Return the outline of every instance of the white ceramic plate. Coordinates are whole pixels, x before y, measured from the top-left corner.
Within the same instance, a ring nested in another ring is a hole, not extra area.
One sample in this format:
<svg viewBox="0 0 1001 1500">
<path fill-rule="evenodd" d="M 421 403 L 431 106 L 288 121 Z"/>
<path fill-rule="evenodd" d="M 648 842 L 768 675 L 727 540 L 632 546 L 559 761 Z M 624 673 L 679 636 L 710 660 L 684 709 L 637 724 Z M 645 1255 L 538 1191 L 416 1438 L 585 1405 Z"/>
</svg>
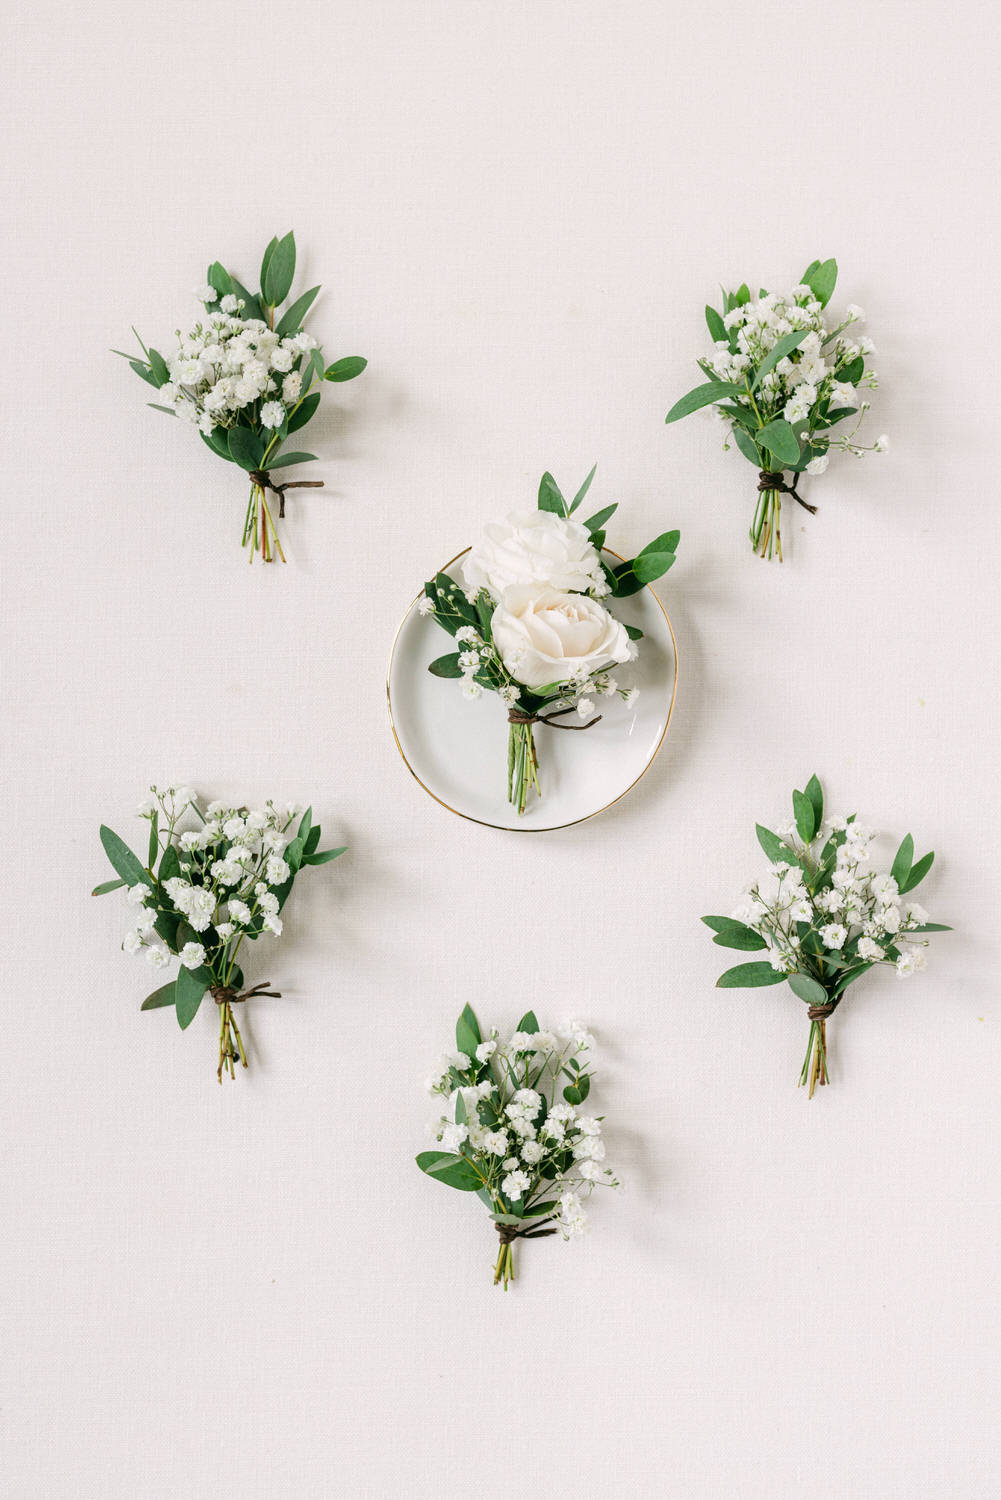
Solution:
<svg viewBox="0 0 1001 1500">
<path fill-rule="evenodd" d="M 476 702 L 463 698 L 458 681 L 433 677 L 427 670 L 429 663 L 453 648 L 450 637 L 433 619 L 417 613 L 418 594 L 401 624 L 393 646 L 387 685 L 390 716 L 398 748 L 412 774 L 425 791 L 451 812 L 488 826 L 517 831 L 541 831 L 565 827 L 596 815 L 624 796 L 640 779 L 658 753 L 669 723 L 677 687 L 677 645 L 667 613 L 649 585 L 631 598 L 613 601 L 617 618 L 644 631 L 638 659 L 615 670 L 620 684 L 641 689 L 637 703 L 630 709 L 618 697 L 595 699 L 602 721 L 584 733 L 568 733 L 536 725 L 535 736 L 540 762 L 541 799 L 532 793 L 521 817 L 507 802 L 507 714 L 497 694 L 486 691 Z M 440 570 L 450 574 L 464 552 Z M 605 553 L 614 564 L 623 560 L 614 553 Z"/>
</svg>

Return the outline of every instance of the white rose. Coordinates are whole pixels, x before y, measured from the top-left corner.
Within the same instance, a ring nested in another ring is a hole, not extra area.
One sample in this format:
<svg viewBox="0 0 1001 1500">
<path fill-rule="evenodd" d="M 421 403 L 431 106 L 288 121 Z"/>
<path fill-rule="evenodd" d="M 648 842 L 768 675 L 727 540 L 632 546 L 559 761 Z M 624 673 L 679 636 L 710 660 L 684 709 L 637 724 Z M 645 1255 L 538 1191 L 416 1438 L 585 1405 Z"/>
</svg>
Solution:
<svg viewBox="0 0 1001 1500">
<path fill-rule="evenodd" d="M 507 588 L 492 617 L 493 640 L 507 670 L 518 681 L 531 688 L 568 681 L 572 676 L 588 674 L 611 661 L 623 662 L 630 658 L 630 643 L 624 628 L 603 606 L 585 595 L 562 592 L 546 587 L 528 586 Z"/>
<path fill-rule="evenodd" d="M 498 600 L 506 588 L 516 585 L 548 585 L 554 589 L 585 592 L 603 579 L 597 552 L 585 527 L 577 521 L 565 519 L 545 511 L 509 514 L 504 522 L 488 525 L 481 540 L 466 556 L 462 565 L 463 578 L 469 591 L 484 587 Z"/>
</svg>

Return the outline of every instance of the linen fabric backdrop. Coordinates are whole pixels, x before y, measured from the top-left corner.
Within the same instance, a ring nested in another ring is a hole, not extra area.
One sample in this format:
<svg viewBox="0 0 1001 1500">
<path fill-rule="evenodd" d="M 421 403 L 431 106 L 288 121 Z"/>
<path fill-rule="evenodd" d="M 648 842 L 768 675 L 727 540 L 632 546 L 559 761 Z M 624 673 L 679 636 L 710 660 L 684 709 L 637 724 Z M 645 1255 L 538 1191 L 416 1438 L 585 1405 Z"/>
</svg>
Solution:
<svg viewBox="0 0 1001 1500">
<path fill-rule="evenodd" d="M 933 1500 L 997 1495 L 998 1261 L 997 497 L 993 379 L 997 274 L 998 11 L 992 4 L 697 5 L 359 0 L 152 5 L 39 3 L 8 12 L 3 64 L 4 274 L 12 344 L 3 362 L 5 748 L 8 780 L 3 1037 L 0 1439 L 8 1500 L 509 1496 L 514 1489 L 685 1500 Z M 623 552 L 680 526 L 679 563 L 658 587 L 680 640 L 676 715 L 658 760 L 630 797 L 587 825 L 528 838 L 477 827 L 442 810 L 407 773 L 389 732 L 384 679 L 395 627 L 426 575 L 507 508 L 531 507 L 545 468 L 572 492 L 596 459 L 595 507 L 621 501 L 610 541 Z M 349 855 L 298 883 L 280 942 L 258 943 L 246 973 L 283 991 L 248 1010 L 251 1071 L 217 1087 L 213 1006 L 182 1035 L 170 1013 L 139 1014 L 150 971 L 120 952 L 125 903 L 88 892 L 109 875 L 98 825 L 142 841 L 133 810 L 149 781 L 189 780 L 208 798 L 300 797 Z M 955 932 L 934 939 L 927 972 L 904 984 L 883 970 L 856 986 L 831 1026 L 833 1084 L 810 1101 L 795 1085 L 809 1028 L 788 990 L 716 991 L 728 961 L 698 917 L 728 909 L 763 865 L 753 823 L 774 824 L 814 770 L 829 804 L 881 828 L 887 861 L 904 832 L 938 856 L 919 899 Z M 330 356 L 367 355 L 362 379 L 326 390 L 307 438 L 324 490 L 294 492 L 282 530 L 289 566 L 249 567 L 239 545 L 246 486 L 194 434 L 145 406 L 151 394 L 109 350 L 138 330 L 162 349 L 198 309 L 191 294 L 216 256 L 251 281 L 268 238 L 292 228 L 300 250 L 296 288 L 324 285 L 309 324 Z M 419 1174 L 435 1104 L 421 1090 L 467 1000 L 485 1026 L 582 1016 L 600 1038 L 595 1096 L 627 1195 L 600 1195 L 586 1239 L 520 1246 L 517 1284 L 506 1296 L 490 1283 L 497 1242 L 483 1206 Z M 707 416 L 665 428 L 664 413 L 694 383 L 718 283 L 790 288 L 812 258 L 835 255 L 842 273 L 834 304 L 866 307 L 882 383 L 864 431 L 892 437 L 886 457 L 842 458 L 804 488 L 818 515 L 785 504 L 787 563 L 758 562 L 747 541 L 756 477 Z"/>
</svg>

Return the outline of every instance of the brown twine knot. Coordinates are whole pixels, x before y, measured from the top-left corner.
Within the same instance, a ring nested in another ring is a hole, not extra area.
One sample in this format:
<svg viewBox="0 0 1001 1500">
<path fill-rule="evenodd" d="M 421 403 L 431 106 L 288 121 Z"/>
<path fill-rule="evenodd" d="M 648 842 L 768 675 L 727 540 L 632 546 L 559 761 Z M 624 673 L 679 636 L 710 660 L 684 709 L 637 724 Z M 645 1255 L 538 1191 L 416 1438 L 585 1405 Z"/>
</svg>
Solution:
<svg viewBox="0 0 1001 1500">
<path fill-rule="evenodd" d="M 209 992 L 217 1005 L 230 1005 L 243 1002 L 255 996 L 265 996 L 273 998 L 281 998 L 281 993 L 269 990 L 270 981 L 264 981 L 247 990 L 239 993 L 230 986 L 220 985 L 210 986 Z"/>
<path fill-rule="evenodd" d="M 816 514 L 818 507 L 809 503 L 800 496 L 797 490 L 798 474 L 794 475 L 792 483 L 787 483 L 782 472 L 772 472 L 764 470 L 759 471 L 758 492 L 775 491 L 788 494 L 804 508 L 812 514 Z"/>
<path fill-rule="evenodd" d="M 820 1005 L 811 1005 L 808 1009 L 808 1018 L 811 1022 L 824 1020 L 836 1010 L 838 1002 L 834 1001 Z"/>
<path fill-rule="evenodd" d="M 285 518 L 285 491 L 291 488 L 306 487 L 324 487 L 324 481 L 288 481 L 281 484 L 275 484 L 269 471 L 259 469 L 251 472 L 250 477 L 253 483 L 263 489 L 268 489 L 278 497 L 279 507 L 279 518 Z"/>
<path fill-rule="evenodd" d="M 529 713 L 511 706 L 508 715 L 508 722 L 514 724 L 544 724 L 557 729 L 575 731 L 587 730 L 595 725 L 603 716 L 597 715 L 585 724 L 568 724 L 554 723 L 553 721 L 567 714 L 575 712 L 574 706 L 545 715 Z"/>
<path fill-rule="evenodd" d="M 501 1245 L 506 1246 L 518 1239 L 531 1239 L 549 1236 L 558 1233 L 557 1227 L 542 1228 L 533 1230 L 526 1228 L 518 1228 L 513 1225 L 503 1224 L 495 1221 L 495 1225 Z"/>
</svg>

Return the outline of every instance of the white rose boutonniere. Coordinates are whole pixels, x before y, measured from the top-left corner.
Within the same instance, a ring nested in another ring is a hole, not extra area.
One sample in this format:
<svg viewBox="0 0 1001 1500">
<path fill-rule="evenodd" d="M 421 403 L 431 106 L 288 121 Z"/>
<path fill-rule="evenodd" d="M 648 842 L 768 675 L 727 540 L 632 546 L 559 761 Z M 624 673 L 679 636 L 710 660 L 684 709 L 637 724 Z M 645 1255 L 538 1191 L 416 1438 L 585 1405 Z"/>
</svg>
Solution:
<svg viewBox="0 0 1001 1500">
<path fill-rule="evenodd" d="M 601 601 L 628 597 L 663 575 L 674 564 L 679 532 L 663 532 L 634 558 L 612 567 L 602 559 L 606 525 L 618 506 L 609 505 L 582 523 L 573 519 L 595 476 L 593 468 L 571 503 L 566 501 L 550 473 L 541 478 L 537 513 L 510 513 L 505 521 L 487 526 L 481 541 L 466 555 L 461 570 L 464 587 L 443 572 L 427 583 L 417 609 L 422 616 L 433 616 L 461 648 L 434 660 L 428 668 L 435 676 L 462 680 L 464 696 L 475 701 L 485 689 L 496 693 L 508 709 L 508 800 L 523 813 L 530 788 L 541 795 L 534 725 L 581 731 L 597 724 L 592 695 L 634 701 L 638 690 L 620 686 L 608 669 L 635 658 L 642 631 L 619 621 Z M 583 723 L 563 722 L 576 711 Z"/>
</svg>

